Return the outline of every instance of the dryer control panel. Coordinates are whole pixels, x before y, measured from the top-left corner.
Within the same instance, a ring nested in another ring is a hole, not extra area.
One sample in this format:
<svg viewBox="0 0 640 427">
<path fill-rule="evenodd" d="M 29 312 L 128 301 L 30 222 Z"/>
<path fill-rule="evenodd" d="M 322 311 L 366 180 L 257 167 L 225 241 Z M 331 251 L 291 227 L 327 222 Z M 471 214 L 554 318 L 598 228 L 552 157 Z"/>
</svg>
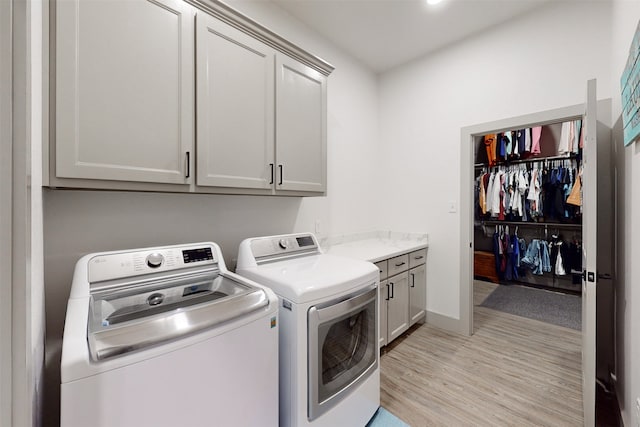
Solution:
<svg viewBox="0 0 640 427">
<path fill-rule="evenodd" d="M 314 235 L 309 233 L 273 236 L 251 239 L 251 251 L 256 262 L 266 261 L 288 256 L 306 254 L 316 254 L 320 253 L 319 246 Z"/>
<path fill-rule="evenodd" d="M 88 265 L 88 279 L 90 284 L 112 280 L 187 268 L 218 264 L 217 255 L 214 246 L 203 244 L 201 245 L 175 246 L 170 247 L 152 248 L 123 252 L 116 252 L 101 254 L 90 259 Z"/>
</svg>

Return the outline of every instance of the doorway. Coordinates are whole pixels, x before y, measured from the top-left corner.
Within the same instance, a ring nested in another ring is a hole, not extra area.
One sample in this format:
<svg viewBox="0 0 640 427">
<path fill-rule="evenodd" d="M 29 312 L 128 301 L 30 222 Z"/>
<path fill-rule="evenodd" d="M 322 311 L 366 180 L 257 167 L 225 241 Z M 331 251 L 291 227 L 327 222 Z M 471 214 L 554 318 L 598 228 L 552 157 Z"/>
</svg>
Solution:
<svg viewBox="0 0 640 427">
<path fill-rule="evenodd" d="M 582 120 L 585 137 L 583 156 L 584 177 L 588 177 L 583 188 L 581 204 L 583 211 L 590 213 L 583 218 L 582 227 L 584 243 L 582 247 L 582 261 L 587 279 L 583 279 L 581 292 L 582 366 L 583 390 L 582 397 L 585 426 L 593 425 L 595 420 L 595 399 L 596 311 L 595 285 L 597 229 L 596 225 L 597 211 L 596 203 L 597 173 L 596 116 L 595 79 L 587 84 L 587 102 L 579 105 L 532 114 L 469 127 L 462 129 L 461 161 L 461 228 L 460 255 L 461 319 L 467 327 L 468 334 L 474 334 L 473 304 L 474 246 L 475 242 L 474 231 L 475 206 L 473 182 L 476 177 L 474 173 L 475 148 L 480 139 L 488 135 L 501 133 L 524 128 L 536 128 L 553 124 Z M 501 192 L 500 199 L 501 209 L 506 197 Z M 505 219 L 502 210 L 500 214 L 501 219 Z M 531 199 L 532 204 L 537 203 Z"/>
<path fill-rule="evenodd" d="M 570 121 L 581 118 L 584 112 L 584 104 L 572 106 L 478 125 L 464 128 L 462 132 L 461 159 L 461 201 L 460 205 L 461 233 L 460 279 L 461 295 L 460 314 L 469 335 L 473 334 L 473 299 L 474 255 L 475 240 L 474 231 L 474 180 L 476 147 L 479 140 L 489 134 L 495 134 L 511 130 L 543 126 Z M 496 226 L 492 222 L 485 225 Z"/>
</svg>

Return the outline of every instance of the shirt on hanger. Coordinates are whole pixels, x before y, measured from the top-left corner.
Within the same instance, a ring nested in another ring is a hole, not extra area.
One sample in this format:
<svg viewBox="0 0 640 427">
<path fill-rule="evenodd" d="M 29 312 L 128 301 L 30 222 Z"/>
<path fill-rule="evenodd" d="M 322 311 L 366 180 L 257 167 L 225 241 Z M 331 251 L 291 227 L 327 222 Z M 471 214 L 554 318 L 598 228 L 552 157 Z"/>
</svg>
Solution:
<svg viewBox="0 0 640 427">
<path fill-rule="evenodd" d="M 562 154 L 570 152 L 571 128 L 571 122 L 563 122 L 562 124 L 560 140 L 559 139 L 558 153 Z"/>
<path fill-rule="evenodd" d="M 494 166 L 496 163 L 496 134 L 489 134 L 484 136 L 484 142 L 489 163 L 490 166 Z"/>
<path fill-rule="evenodd" d="M 540 149 L 540 144 L 542 128 L 541 126 L 537 126 L 539 127 L 534 127 L 530 130 L 532 130 L 532 139 L 531 150 L 530 150 L 532 154 L 540 154 L 541 150 Z"/>
</svg>

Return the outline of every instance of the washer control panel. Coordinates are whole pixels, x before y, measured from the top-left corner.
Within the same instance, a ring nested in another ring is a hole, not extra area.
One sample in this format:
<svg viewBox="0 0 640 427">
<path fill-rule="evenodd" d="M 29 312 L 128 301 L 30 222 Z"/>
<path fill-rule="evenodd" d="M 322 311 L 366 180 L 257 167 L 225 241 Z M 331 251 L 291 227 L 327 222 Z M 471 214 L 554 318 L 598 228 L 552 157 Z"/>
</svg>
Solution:
<svg viewBox="0 0 640 427">
<path fill-rule="evenodd" d="M 217 263 L 215 248 L 210 245 L 203 244 L 201 245 L 175 246 L 160 248 L 152 248 L 123 252 L 99 254 L 89 260 L 88 269 L 88 278 L 90 283 L 100 282 L 160 272 L 182 269 L 194 266 L 207 265 L 212 265 Z"/>
<path fill-rule="evenodd" d="M 314 254 L 319 252 L 318 244 L 314 235 L 309 233 L 298 234 L 275 236 L 251 239 L 251 251 L 253 256 L 256 260 L 274 257 L 278 257 L 285 255 L 301 253 L 309 253 Z"/>
</svg>

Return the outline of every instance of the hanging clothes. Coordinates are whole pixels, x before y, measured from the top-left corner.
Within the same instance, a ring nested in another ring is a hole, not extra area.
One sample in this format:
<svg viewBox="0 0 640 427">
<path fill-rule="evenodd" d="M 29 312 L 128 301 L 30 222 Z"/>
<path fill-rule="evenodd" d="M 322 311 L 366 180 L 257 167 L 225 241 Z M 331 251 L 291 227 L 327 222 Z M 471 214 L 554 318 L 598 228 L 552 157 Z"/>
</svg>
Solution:
<svg viewBox="0 0 640 427">
<path fill-rule="evenodd" d="M 570 152 L 571 138 L 571 122 L 562 122 L 560 141 L 559 139 L 558 153 L 565 154 Z"/>
<path fill-rule="evenodd" d="M 486 214 L 486 190 L 483 183 L 485 174 L 483 174 L 478 177 L 477 183 L 479 195 L 478 200 L 479 204 L 479 208 L 482 215 Z"/>
<path fill-rule="evenodd" d="M 575 127 L 576 133 L 575 140 L 576 140 L 572 151 L 574 154 L 578 154 L 579 150 L 582 146 L 581 140 L 582 136 L 582 121 L 583 120 L 579 119 L 575 121 Z"/>
<path fill-rule="evenodd" d="M 540 154 L 541 151 L 540 146 L 540 142 L 542 130 L 542 126 L 539 126 L 531 128 L 532 136 L 532 140 L 530 152 L 533 154 Z"/>
<path fill-rule="evenodd" d="M 494 166 L 497 164 L 496 149 L 496 134 L 490 134 L 484 136 L 484 142 L 489 163 L 489 166 Z"/>
<path fill-rule="evenodd" d="M 512 280 L 517 280 L 520 276 L 519 272 L 520 264 L 520 247 L 519 240 L 517 234 L 517 230 L 515 234 L 511 236 L 510 246 L 511 262 L 510 264 Z"/>
<path fill-rule="evenodd" d="M 568 197 L 567 198 L 567 203 L 576 206 L 581 206 L 582 204 L 581 179 L 582 181 L 582 169 L 580 169 L 578 176 L 574 181 L 572 188 Z"/>
<path fill-rule="evenodd" d="M 506 132 L 502 134 L 502 141 L 504 145 L 504 155 L 503 157 L 505 160 L 509 158 L 509 155 L 511 155 L 513 151 L 513 147 L 512 134 L 511 132 Z"/>
</svg>

